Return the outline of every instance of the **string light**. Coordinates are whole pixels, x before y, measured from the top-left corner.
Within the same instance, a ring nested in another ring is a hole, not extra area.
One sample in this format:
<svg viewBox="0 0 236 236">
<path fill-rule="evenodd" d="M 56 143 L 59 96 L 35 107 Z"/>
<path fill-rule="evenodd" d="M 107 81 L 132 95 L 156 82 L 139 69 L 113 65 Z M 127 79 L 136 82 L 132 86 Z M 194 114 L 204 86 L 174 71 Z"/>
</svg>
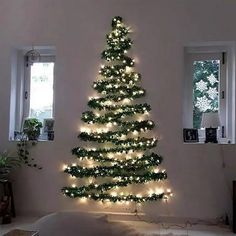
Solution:
<svg viewBox="0 0 236 236">
<path fill-rule="evenodd" d="M 73 198 L 80 198 L 81 202 L 85 202 L 89 199 L 104 202 L 108 204 L 114 203 L 127 204 L 131 202 L 141 203 L 149 201 L 156 201 L 162 199 L 166 200 L 173 195 L 169 188 L 165 191 L 161 188 L 149 189 L 146 194 L 140 193 L 137 194 L 128 192 L 126 188 L 133 184 L 142 185 L 152 182 L 158 182 L 167 179 L 167 174 L 165 170 L 160 171 L 157 167 L 162 163 L 162 156 L 148 151 L 157 145 L 158 140 L 154 137 L 148 137 L 148 131 L 154 129 L 155 125 L 153 121 L 146 118 L 151 110 L 151 106 L 146 103 L 130 103 L 137 99 L 144 97 L 146 92 L 140 85 L 141 75 L 134 71 L 135 60 L 127 55 L 128 51 L 131 47 L 133 42 L 128 36 L 130 29 L 125 26 L 121 17 L 117 16 L 112 19 L 112 31 L 106 35 L 107 47 L 101 54 L 101 58 L 107 61 L 101 65 L 99 71 L 99 78 L 91 85 L 98 95 L 89 97 L 88 106 L 91 110 L 83 112 L 81 119 L 86 125 L 81 127 L 79 137 L 82 141 L 87 142 L 96 143 L 95 147 L 88 145 L 85 147 L 76 147 L 72 149 L 72 154 L 76 156 L 80 160 L 79 164 L 63 165 L 64 172 L 75 178 L 88 178 L 85 185 L 77 186 L 73 183 L 71 187 L 66 187 L 62 188 L 62 192 L 67 196 Z M 104 181 L 99 180 L 104 177 Z"/>
</svg>

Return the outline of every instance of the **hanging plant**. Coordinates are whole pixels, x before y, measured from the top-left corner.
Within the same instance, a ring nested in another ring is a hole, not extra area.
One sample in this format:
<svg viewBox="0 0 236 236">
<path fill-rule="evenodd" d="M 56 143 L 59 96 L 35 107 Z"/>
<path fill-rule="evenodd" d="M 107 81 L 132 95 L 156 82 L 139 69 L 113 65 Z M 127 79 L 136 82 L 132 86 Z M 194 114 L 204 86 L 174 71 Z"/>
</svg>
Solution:
<svg viewBox="0 0 236 236">
<path fill-rule="evenodd" d="M 42 169 L 42 167 L 35 163 L 33 158 L 30 155 L 29 149 L 33 146 L 37 145 L 38 139 L 40 134 L 40 130 L 42 127 L 42 122 L 41 122 L 36 118 L 29 118 L 25 120 L 23 127 L 23 131 L 21 134 L 20 140 L 17 144 L 17 152 L 18 156 L 22 163 L 26 164 L 27 166 L 32 167 L 39 169 Z"/>
</svg>

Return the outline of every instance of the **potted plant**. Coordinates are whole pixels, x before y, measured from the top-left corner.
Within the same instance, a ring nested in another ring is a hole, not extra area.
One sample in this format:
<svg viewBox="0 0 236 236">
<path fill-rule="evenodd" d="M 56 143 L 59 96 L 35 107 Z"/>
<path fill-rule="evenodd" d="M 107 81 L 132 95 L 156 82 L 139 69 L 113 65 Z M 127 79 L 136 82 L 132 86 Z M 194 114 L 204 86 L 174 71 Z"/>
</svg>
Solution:
<svg viewBox="0 0 236 236">
<path fill-rule="evenodd" d="M 10 172 L 13 168 L 18 167 L 21 165 L 21 160 L 20 162 L 19 158 L 11 157 L 6 153 L 8 152 L 3 152 L 5 153 L 0 153 L 0 180 L 7 180 L 7 177 Z"/>
<path fill-rule="evenodd" d="M 23 133 L 27 136 L 28 140 L 38 140 L 38 138 L 40 134 L 40 130 L 42 127 L 42 122 L 41 122 L 36 118 L 29 118 L 25 120 L 23 127 Z"/>
</svg>

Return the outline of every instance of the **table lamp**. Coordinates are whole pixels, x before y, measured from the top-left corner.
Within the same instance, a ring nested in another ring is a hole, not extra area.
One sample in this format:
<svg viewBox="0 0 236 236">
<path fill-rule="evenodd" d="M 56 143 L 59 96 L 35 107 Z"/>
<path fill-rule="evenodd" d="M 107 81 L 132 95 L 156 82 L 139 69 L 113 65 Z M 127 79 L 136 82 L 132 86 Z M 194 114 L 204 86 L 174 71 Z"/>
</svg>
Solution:
<svg viewBox="0 0 236 236">
<path fill-rule="evenodd" d="M 205 128 L 205 143 L 209 143 L 207 142 L 214 143 L 218 143 L 217 136 L 217 130 L 220 125 L 219 115 L 218 112 L 206 112 L 208 113 L 203 113 L 202 116 L 201 127 L 204 128 Z"/>
</svg>

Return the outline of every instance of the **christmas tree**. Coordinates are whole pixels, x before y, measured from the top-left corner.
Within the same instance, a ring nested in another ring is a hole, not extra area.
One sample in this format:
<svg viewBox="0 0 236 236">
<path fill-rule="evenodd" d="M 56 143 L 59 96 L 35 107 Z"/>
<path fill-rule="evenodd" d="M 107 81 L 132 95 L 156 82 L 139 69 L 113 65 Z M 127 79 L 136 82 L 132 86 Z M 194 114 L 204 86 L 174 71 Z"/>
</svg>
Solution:
<svg viewBox="0 0 236 236">
<path fill-rule="evenodd" d="M 72 149 L 72 154 L 76 156 L 79 160 L 79 164 L 73 164 L 64 168 L 64 172 L 76 178 L 84 178 L 88 179 L 88 183 L 81 186 L 64 187 L 62 191 L 65 195 L 74 198 L 86 198 L 98 201 L 125 202 L 129 201 L 138 202 L 154 201 L 162 199 L 166 199 L 172 194 L 170 190 L 156 189 L 158 188 L 150 189 L 147 184 L 152 184 L 166 179 L 167 175 L 165 171 L 157 168 L 162 162 L 162 157 L 156 153 L 149 151 L 157 146 L 157 139 L 153 137 L 148 137 L 149 131 L 155 127 L 154 122 L 148 118 L 151 107 L 146 103 L 137 103 L 136 100 L 145 96 L 145 90 L 140 85 L 141 75 L 133 70 L 135 62 L 131 57 L 127 56 L 128 51 L 132 45 L 132 41 L 128 36 L 130 29 L 124 25 L 122 18 L 118 16 L 112 19 L 112 31 L 106 36 L 107 47 L 101 54 L 101 58 L 106 61 L 105 65 L 101 65 L 98 80 L 92 84 L 98 95 L 99 96 L 90 98 L 88 102 L 90 110 L 83 113 L 81 118 L 84 124 L 78 137 L 83 141 L 93 145 L 92 147 L 77 147 Z M 134 193 L 130 186 L 139 187 L 141 191 L 145 190 L 146 194 Z"/>
</svg>

